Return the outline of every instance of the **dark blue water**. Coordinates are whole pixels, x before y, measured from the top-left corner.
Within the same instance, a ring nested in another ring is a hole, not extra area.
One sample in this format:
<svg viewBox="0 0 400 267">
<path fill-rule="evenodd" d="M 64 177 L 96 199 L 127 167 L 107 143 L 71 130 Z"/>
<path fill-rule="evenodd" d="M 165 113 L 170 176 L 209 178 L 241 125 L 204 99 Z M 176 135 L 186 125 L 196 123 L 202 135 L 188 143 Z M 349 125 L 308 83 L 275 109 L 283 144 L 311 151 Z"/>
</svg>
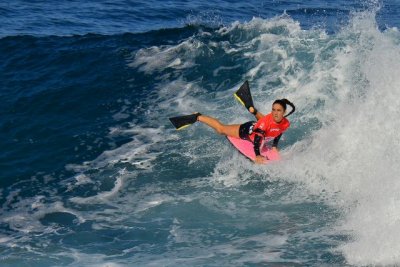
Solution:
<svg viewBox="0 0 400 267">
<path fill-rule="evenodd" d="M 0 266 L 342 266 L 399 264 L 398 239 L 396 184 L 394 163 L 384 155 L 397 153 L 397 120 L 393 119 L 385 132 L 387 142 L 376 148 L 364 149 L 371 137 L 365 134 L 386 110 L 370 114 L 371 107 L 381 107 L 381 101 L 397 99 L 400 33 L 399 4 L 395 1 L 308 1 L 159 1 L 100 1 L 83 3 L 79 1 L 14 1 L 0 3 L 0 236 Z M 177 133 L 169 124 L 168 117 L 198 111 L 218 117 L 224 122 L 240 123 L 251 118 L 231 95 L 245 79 L 249 79 L 258 108 L 266 113 L 271 100 L 285 96 L 295 101 L 298 110 L 292 119 L 292 126 L 281 142 L 284 162 L 266 167 L 255 166 L 227 145 L 226 140 L 199 124 Z M 342 125 L 342 117 L 352 114 L 352 124 Z M 380 158 L 382 169 L 366 164 Z M 368 187 L 379 176 L 382 187 Z M 383 211 L 378 215 L 370 206 Z"/>
<path fill-rule="evenodd" d="M 368 9 L 371 5 L 382 5 L 379 15 L 380 27 L 395 26 L 398 22 L 397 12 L 400 6 L 394 1 L 386 1 L 376 4 L 360 1 L 312 1 L 308 3 L 301 1 L 219 1 L 215 3 L 203 1 L 94 1 L 85 3 L 80 1 L 61 1 L 49 3 L 48 1 L 18 1 L 4 2 L 0 4 L 0 9 L 2 21 L 1 36 L 28 34 L 41 35 L 66 35 L 94 33 L 101 34 L 132 33 L 144 32 L 166 28 L 174 28 L 181 27 L 186 24 L 194 24 L 219 26 L 229 24 L 235 21 L 248 21 L 255 17 L 266 18 L 281 15 L 284 11 L 307 28 L 322 25 L 329 30 L 337 29 L 340 24 L 346 21 L 351 12 Z"/>
</svg>

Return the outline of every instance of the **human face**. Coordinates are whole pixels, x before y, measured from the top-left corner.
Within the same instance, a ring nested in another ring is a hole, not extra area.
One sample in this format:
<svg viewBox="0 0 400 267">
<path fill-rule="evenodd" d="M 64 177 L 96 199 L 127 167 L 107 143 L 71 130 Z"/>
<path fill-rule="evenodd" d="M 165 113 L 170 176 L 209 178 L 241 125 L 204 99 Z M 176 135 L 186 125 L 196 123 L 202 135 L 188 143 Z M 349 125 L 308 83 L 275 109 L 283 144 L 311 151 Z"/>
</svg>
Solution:
<svg viewBox="0 0 400 267">
<path fill-rule="evenodd" d="M 285 112 L 284 107 L 277 103 L 272 106 L 272 116 L 274 120 L 276 123 L 280 123 L 282 120 L 284 116 Z"/>
</svg>

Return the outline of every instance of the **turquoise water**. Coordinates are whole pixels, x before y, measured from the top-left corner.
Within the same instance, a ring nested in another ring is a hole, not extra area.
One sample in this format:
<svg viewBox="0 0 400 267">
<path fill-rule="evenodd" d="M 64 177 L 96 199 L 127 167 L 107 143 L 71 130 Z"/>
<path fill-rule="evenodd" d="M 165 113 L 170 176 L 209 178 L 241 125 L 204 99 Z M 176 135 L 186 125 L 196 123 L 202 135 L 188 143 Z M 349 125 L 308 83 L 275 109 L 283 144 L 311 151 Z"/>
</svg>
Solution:
<svg viewBox="0 0 400 267">
<path fill-rule="evenodd" d="M 196 2 L 188 1 L 124 1 L 81 3 L 74 1 L 51 3 L 45 1 L 0 3 L 0 100 L 0 266 L 341 266 L 394 265 L 400 262 L 398 156 L 400 122 L 398 116 L 400 44 L 398 4 L 393 1 L 374 2 L 342 1 L 337 2 L 311 1 L 305 4 L 299 1 Z M 234 98 L 233 93 L 246 78 L 250 84 L 257 108 L 267 113 L 274 99 L 285 97 L 296 103 L 297 112 L 290 117 L 292 126 L 279 142 L 283 161 L 265 166 L 256 166 L 244 158 L 227 143 L 226 139 L 202 125 L 194 125 L 183 131 L 175 131 L 166 118 L 197 111 L 214 116 L 226 123 L 241 123 L 252 118 Z"/>
</svg>

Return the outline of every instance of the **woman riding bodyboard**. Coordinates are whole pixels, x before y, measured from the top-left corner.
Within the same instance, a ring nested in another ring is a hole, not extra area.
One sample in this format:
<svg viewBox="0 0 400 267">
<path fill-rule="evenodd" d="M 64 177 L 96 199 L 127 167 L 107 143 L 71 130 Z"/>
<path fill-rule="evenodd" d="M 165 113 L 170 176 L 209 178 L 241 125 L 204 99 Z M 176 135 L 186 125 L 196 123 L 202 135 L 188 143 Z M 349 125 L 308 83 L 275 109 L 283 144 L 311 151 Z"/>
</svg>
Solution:
<svg viewBox="0 0 400 267">
<path fill-rule="evenodd" d="M 178 117 L 170 118 L 171 121 L 177 129 L 180 129 L 198 121 L 203 123 L 214 129 L 218 133 L 227 136 L 247 140 L 253 143 L 254 151 L 256 156 L 254 161 L 257 163 L 264 163 L 266 159 L 260 155 L 260 148 L 265 138 L 273 138 L 272 149 L 277 150 L 278 143 L 283 132 L 284 132 L 290 127 L 290 123 L 286 117 L 292 114 L 295 110 L 295 106 L 287 99 L 278 99 L 273 102 L 271 113 L 264 115 L 256 109 L 255 110 L 247 80 L 235 94 L 239 101 L 256 117 L 257 121 L 251 121 L 241 124 L 225 125 L 215 118 L 198 113 Z M 292 109 L 286 116 L 285 114 L 288 105 L 290 105 Z"/>
</svg>

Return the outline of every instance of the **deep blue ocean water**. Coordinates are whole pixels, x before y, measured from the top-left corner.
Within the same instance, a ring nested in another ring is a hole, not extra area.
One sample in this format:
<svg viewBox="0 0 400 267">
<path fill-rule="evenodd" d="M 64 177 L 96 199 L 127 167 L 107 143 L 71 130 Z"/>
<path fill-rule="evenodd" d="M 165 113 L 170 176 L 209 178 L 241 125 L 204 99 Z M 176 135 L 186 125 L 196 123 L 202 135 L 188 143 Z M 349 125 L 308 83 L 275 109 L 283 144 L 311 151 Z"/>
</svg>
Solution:
<svg viewBox="0 0 400 267">
<path fill-rule="evenodd" d="M 0 2 L 0 266 L 337 266 L 400 265 L 400 201 L 399 197 L 400 101 L 400 18 L 398 1 L 195 1 L 22 1 Z M 218 118 L 225 123 L 241 123 L 253 118 L 234 98 L 233 93 L 246 78 L 250 84 L 257 108 L 266 114 L 273 99 L 285 97 L 296 103 L 297 112 L 290 117 L 292 125 L 280 142 L 282 162 L 259 167 L 244 158 L 228 144 L 226 140 L 203 125 L 196 124 L 182 131 L 174 130 L 167 117 L 198 111 Z"/>
</svg>

